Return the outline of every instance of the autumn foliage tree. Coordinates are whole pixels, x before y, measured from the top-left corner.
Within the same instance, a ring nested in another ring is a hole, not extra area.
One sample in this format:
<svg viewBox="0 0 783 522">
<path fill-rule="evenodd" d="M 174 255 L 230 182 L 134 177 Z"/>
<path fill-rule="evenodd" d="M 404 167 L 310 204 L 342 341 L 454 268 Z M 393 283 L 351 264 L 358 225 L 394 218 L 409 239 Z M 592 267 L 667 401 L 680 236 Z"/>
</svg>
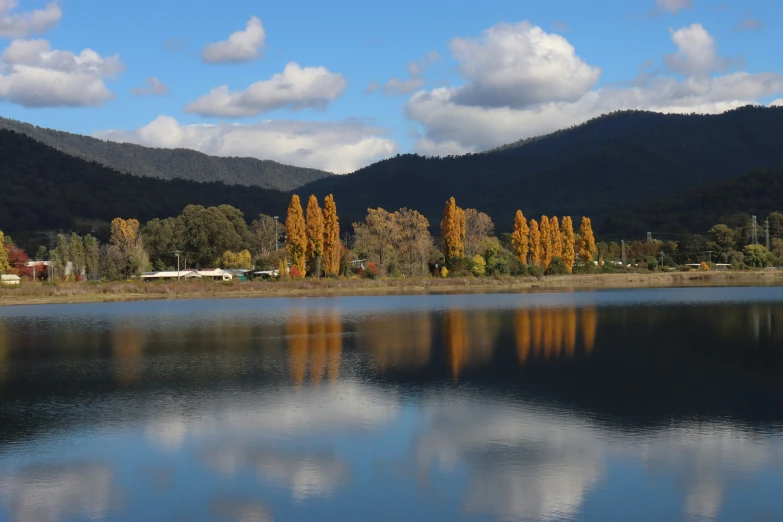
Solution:
<svg viewBox="0 0 783 522">
<path fill-rule="evenodd" d="M 10 268 L 8 253 L 4 247 L 5 241 L 5 237 L 4 233 L 0 230 L 0 273 L 6 273 Z"/>
<path fill-rule="evenodd" d="M 451 197 L 446 205 L 441 223 L 442 245 L 442 249 L 447 265 L 451 266 L 455 262 L 464 257 L 464 241 L 466 229 L 465 222 L 465 214 L 463 210 L 456 205 L 455 199 Z"/>
<path fill-rule="evenodd" d="M 541 261 L 539 267 L 546 272 L 551 262 L 553 257 L 550 222 L 547 216 L 542 216 L 539 226 L 539 231 L 540 235 L 539 237 L 541 257 Z"/>
<path fill-rule="evenodd" d="M 540 231 L 538 222 L 534 219 L 530 219 L 530 263 L 533 265 L 540 266 L 542 257 L 540 241 Z"/>
<path fill-rule="evenodd" d="M 561 257 L 566 268 L 569 273 L 572 272 L 575 259 L 575 240 L 572 220 L 570 216 L 564 216 L 561 225 L 561 234 L 563 246 Z"/>
<path fill-rule="evenodd" d="M 146 270 L 149 265 L 149 258 L 144 247 L 142 237 L 139 233 L 139 222 L 135 219 L 123 219 L 118 217 L 113 220 L 111 224 L 111 233 L 110 240 L 112 244 L 117 250 L 123 259 L 122 264 L 119 268 L 122 275 L 126 277 Z"/>
<path fill-rule="evenodd" d="M 514 252 L 514 254 L 521 263 L 526 264 L 530 247 L 529 238 L 529 230 L 526 219 L 521 210 L 517 210 L 515 217 L 512 235 L 512 245 Z"/>
<path fill-rule="evenodd" d="M 309 268 L 309 273 L 314 277 L 320 277 L 321 273 L 321 262 L 324 246 L 324 216 L 319 206 L 317 198 L 312 194 L 308 201 L 306 213 L 307 256 L 307 264 Z"/>
<path fill-rule="evenodd" d="M 579 250 L 579 255 L 583 263 L 589 263 L 593 261 L 593 257 L 597 250 L 592 228 L 591 221 L 589 217 L 583 217 L 581 222 L 580 231 L 580 237 L 581 235 Z"/>
<path fill-rule="evenodd" d="M 340 261 L 342 246 L 339 237 L 340 229 L 336 206 L 333 195 L 331 194 L 325 197 L 323 212 L 324 219 L 323 252 L 324 272 L 328 275 L 335 275 L 339 273 L 340 269 Z"/>
<path fill-rule="evenodd" d="M 550 239 L 552 247 L 552 252 L 553 258 L 561 258 L 562 260 L 563 243 L 559 220 L 556 216 L 555 216 L 550 219 Z"/>
<path fill-rule="evenodd" d="M 286 249 L 292 264 L 297 270 L 291 272 L 292 277 L 304 277 L 308 242 L 306 231 L 306 225 L 300 201 L 298 195 L 293 195 L 289 204 L 288 209 L 286 223 Z"/>
</svg>

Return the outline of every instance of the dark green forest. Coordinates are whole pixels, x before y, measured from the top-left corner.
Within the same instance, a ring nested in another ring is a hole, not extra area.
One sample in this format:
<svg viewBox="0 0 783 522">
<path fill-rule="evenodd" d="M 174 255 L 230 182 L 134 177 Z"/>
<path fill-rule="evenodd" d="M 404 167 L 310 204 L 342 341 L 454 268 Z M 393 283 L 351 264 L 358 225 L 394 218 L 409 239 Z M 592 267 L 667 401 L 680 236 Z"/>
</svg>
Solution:
<svg viewBox="0 0 783 522">
<path fill-rule="evenodd" d="M 160 149 L 106 141 L 86 136 L 38 127 L 11 119 L 0 118 L 0 129 L 16 131 L 72 156 L 101 164 L 127 174 L 163 179 L 184 179 L 201 182 L 220 182 L 231 185 L 257 186 L 263 188 L 279 190 L 293 190 L 306 183 L 332 175 L 324 171 L 281 164 L 277 162 L 246 157 L 217 157 L 186 149 Z"/>
<path fill-rule="evenodd" d="M 120 173 L 98 164 L 67 155 L 21 134 L 0 129 L 0 222 L 4 231 L 11 234 L 48 230 L 76 230 L 78 220 L 108 222 L 115 217 L 132 217 L 144 222 L 153 218 L 177 215 L 189 204 L 212 206 L 227 204 L 240 208 L 249 215 L 281 213 L 285 211 L 289 196 L 285 193 L 253 187 L 231 186 L 220 183 L 200 183 L 183 180 L 163 180 L 138 177 Z"/>
</svg>

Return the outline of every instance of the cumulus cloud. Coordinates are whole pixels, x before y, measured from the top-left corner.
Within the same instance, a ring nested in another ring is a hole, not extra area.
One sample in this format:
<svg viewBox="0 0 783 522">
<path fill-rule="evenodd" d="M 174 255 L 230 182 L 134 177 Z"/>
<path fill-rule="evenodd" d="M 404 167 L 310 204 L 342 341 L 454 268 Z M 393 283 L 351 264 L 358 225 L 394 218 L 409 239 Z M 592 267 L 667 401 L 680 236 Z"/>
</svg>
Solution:
<svg viewBox="0 0 783 522">
<path fill-rule="evenodd" d="M 53 28 L 60 20 L 62 16 L 62 12 L 57 2 L 52 2 L 48 4 L 42 9 L 38 9 L 27 12 L 12 13 L 18 5 L 18 0 L 0 0 L 0 37 L 5 38 L 23 38 L 35 34 L 41 34 Z"/>
<path fill-rule="evenodd" d="M 664 62 L 669 70 L 688 76 L 706 76 L 714 72 L 724 71 L 733 65 L 733 59 L 719 57 L 714 39 L 701 24 L 695 24 L 675 31 L 670 29 L 672 40 L 678 48 L 678 53 L 664 55 Z"/>
<path fill-rule="evenodd" d="M 13 40 L 0 56 L 0 98 L 28 107 L 79 106 L 101 106 L 103 102 L 114 97 L 105 84 L 103 80 L 115 78 L 125 69 L 118 56 L 102 57 L 92 49 L 85 49 L 78 55 L 68 51 L 52 50 L 49 41 L 40 40 Z"/>
<path fill-rule="evenodd" d="M 459 87 L 435 89 L 414 94 L 406 104 L 407 117 L 423 125 L 423 137 L 415 143 L 417 151 L 427 155 L 446 155 L 480 151 L 525 138 L 543 134 L 584 122 L 607 112 L 636 109 L 675 113 L 719 113 L 783 91 L 783 77 L 775 73 L 756 73 L 736 72 L 715 77 L 710 75 L 735 63 L 719 56 L 713 39 L 699 24 L 671 33 L 679 52 L 666 57 L 668 68 L 687 76 L 680 80 L 671 77 L 648 74 L 627 86 L 611 86 L 598 89 L 591 88 L 597 77 L 592 77 L 593 68 L 582 63 L 576 56 L 572 47 L 559 35 L 556 42 L 542 35 L 543 31 L 524 23 L 513 25 L 502 24 L 503 41 L 513 41 L 518 38 L 530 45 L 542 45 L 546 52 L 536 48 L 525 54 L 539 57 L 551 74 L 537 72 L 538 80 L 519 73 L 520 50 L 516 45 L 502 46 L 492 43 L 486 35 L 495 34 L 494 28 L 486 32 L 484 41 L 471 41 L 471 51 L 455 53 L 465 84 Z M 521 33 L 517 37 L 506 33 L 514 31 Z M 476 71 L 488 71 L 484 76 Z"/>
<path fill-rule="evenodd" d="M 131 93 L 136 96 L 149 96 L 153 95 L 158 96 L 166 96 L 169 92 L 169 88 L 156 77 L 149 77 L 145 79 L 146 86 L 138 88 L 131 89 Z"/>
<path fill-rule="evenodd" d="M 653 10 L 653 14 L 659 14 L 663 12 L 673 14 L 677 14 L 679 11 L 691 8 L 693 4 L 692 0 L 655 0 L 655 7 Z"/>
<path fill-rule="evenodd" d="M 385 129 L 369 126 L 356 120 L 337 122 L 309 122 L 285 120 L 265 121 L 251 124 L 191 125 L 181 125 L 173 117 L 161 116 L 149 124 L 133 131 L 112 130 L 96 133 L 95 137 L 120 142 L 134 143 L 146 146 L 169 148 L 187 148 L 218 156 L 240 156 L 274 160 L 282 163 L 321 169 L 336 173 L 349 173 L 379 159 L 389 156 L 397 151 L 397 144 L 388 137 Z"/>
<path fill-rule="evenodd" d="M 409 62 L 406 66 L 408 74 L 408 78 L 404 79 L 396 78 L 391 78 L 384 84 L 383 89 L 384 94 L 391 95 L 396 95 L 409 94 L 423 87 L 426 82 L 420 75 L 431 65 L 443 57 L 436 51 L 432 50 L 424 55 L 418 60 Z"/>
<path fill-rule="evenodd" d="M 340 96 L 348 85 L 347 81 L 340 73 L 334 73 L 323 67 L 300 67 L 296 62 L 289 62 L 283 72 L 274 75 L 268 80 L 256 82 L 243 91 L 230 92 L 227 85 L 219 86 L 185 107 L 185 111 L 203 116 L 224 117 L 247 117 L 282 108 L 298 110 L 307 107 L 322 108 Z"/>
<path fill-rule="evenodd" d="M 245 29 L 231 34 L 227 40 L 209 44 L 202 50 L 202 62 L 211 64 L 245 62 L 260 58 L 260 49 L 264 47 L 265 31 L 260 19 L 254 16 L 247 22 Z"/>
<path fill-rule="evenodd" d="M 600 69 L 583 63 L 569 42 L 561 36 L 547 33 L 540 28 L 525 22 L 511 25 L 503 23 L 486 30 L 481 38 L 456 38 L 451 41 L 450 48 L 453 55 L 459 62 L 459 71 L 467 83 L 453 91 L 453 101 L 461 105 L 521 108 L 546 101 L 573 101 L 578 99 L 596 84 L 600 75 Z"/>
</svg>

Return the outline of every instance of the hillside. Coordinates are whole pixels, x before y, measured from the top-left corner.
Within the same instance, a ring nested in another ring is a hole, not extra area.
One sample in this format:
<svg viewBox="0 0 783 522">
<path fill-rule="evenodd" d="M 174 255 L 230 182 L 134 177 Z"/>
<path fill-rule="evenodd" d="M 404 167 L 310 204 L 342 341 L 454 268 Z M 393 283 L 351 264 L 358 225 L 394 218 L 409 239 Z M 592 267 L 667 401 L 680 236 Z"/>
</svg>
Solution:
<svg viewBox="0 0 783 522">
<path fill-rule="evenodd" d="M 229 204 L 241 209 L 247 217 L 254 217 L 261 212 L 284 216 L 288 196 L 281 192 L 252 187 L 231 186 L 220 183 L 199 183 L 191 181 L 144 178 L 120 173 L 104 166 L 68 155 L 22 134 L 0 129 L 0 229 L 11 234 L 44 230 L 73 229 L 77 220 L 86 220 L 107 222 L 116 217 L 135 217 L 143 223 L 151 218 L 178 215 L 187 204 L 201 204 L 205 206 Z"/>
<path fill-rule="evenodd" d="M 771 212 L 783 210 L 783 170 L 775 171 L 756 171 L 733 179 L 717 182 L 685 191 L 676 195 L 626 207 L 618 210 L 605 220 L 599 232 L 604 234 L 636 236 L 641 237 L 648 231 L 664 233 L 680 233 L 684 231 L 703 234 L 712 226 L 721 222 L 721 218 L 741 213 L 758 216 L 760 221 Z"/>
<path fill-rule="evenodd" d="M 106 141 L 86 136 L 38 127 L 11 119 L 0 118 L 0 129 L 10 130 L 27 135 L 38 141 L 72 156 L 95 162 L 127 174 L 169 180 L 178 178 L 201 182 L 221 182 L 226 184 L 252 186 L 285 191 L 294 189 L 306 183 L 333 175 L 324 171 L 281 164 L 273 161 L 244 157 L 217 157 L 186 149 L 160 149 Z"/>
<path fill-rule="evenodd" d="M 313 182 L 297 190 L 300 194 L 335 195 L 345 222 L 361 218 L 369 207 L 381 206 L 390 209 L 407 207 L 421 210 L 437 227 L 446 198 L 453 195 L 462 207 L 474 207 L 489 213 L 501 232 L 511 229 L 514 212 L 520 207 L 529 218 L 544 215 L 591 215 L 597 224 L 621 207 L 674 195 L 684 190 L 739 176 L 755 169 L 774 169 L 783 167 L 783 148 L 778 143 L 783 131 L 783 108 L 749 106 L 719 115 L 671 115 L 639 111 L 616 112 L 553 134 L 508 145 L 486 153 L 444 158 L 427 158 L 415 155 L 401 155 L 369 166 L 350 175 L 331 177 Z"/>
</svg>

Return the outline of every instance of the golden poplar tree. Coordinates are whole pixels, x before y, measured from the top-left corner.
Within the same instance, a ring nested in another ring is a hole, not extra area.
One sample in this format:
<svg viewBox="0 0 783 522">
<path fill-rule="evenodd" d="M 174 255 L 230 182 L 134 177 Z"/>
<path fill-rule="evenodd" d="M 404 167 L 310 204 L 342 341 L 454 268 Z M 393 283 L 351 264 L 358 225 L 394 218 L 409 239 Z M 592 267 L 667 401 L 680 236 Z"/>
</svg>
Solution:
<svg viewBox="0 0 783 522">
<path fill-rule="evenodd" d="M 8 253 L 5 249 L 3 245 L 4 245 L 5 238 L 4 233 L 0 230 L 0 273 L 6 273 L 10 268 Z"/>
<path fill-rule="evenodd" d="M 551 232 L 549 220 L 547 216 L 542 216 L 541 219 L 539 229 L 540 236 L 539 236 L 541 259 L 540 268 L 545 271 L 548 269 L 553 257 L 551 237 Z"/>
<path fill-rule="evenodd" d="M 333 195 L 331 194 L 325 197 L 323 210 L 324 218 L 324 236 L 323 255 L 324 273 L 332 275 L 338 275 L 340 268 L 340 263 L 341 243 L 339 237 L 339 221 L 336 206 Z"/>
<path fill-rule="evenodd" d="M 515 217 L 514 226 L 512 234 L 512 244 L 515 255 L 520 262 L 527 265 L 528 259 L 528 255 L 530 247 L 529 238 L 529 231 L 527 222 L 521 210 L 517 210 Z"/>
<path fill-rule="evenodd" d="M 313 277 L 320 277 L 321 273 L 321 263 L 324 247 L 324 217 L 316 197 L 312 194 L 308 201 L 306 212 L 306 224 L 307 246 L 306 257 L 307 261 L 308 271 Z"/>
<path fill-rule="evenodd" d="M 306 232 L 306 225 L 302 209 L 298 195 L 293 195 L 289 204 L 286 222 L 286 249 L 292 264 L 291 269 L 291 276 L 304 277 L 306 272 L 305 266 L 308 242 Z"/>
<path fill-rule="evenodd" d="M 562 237 L 560 229 L 560 224 L 558 219 L 556 216 L 551 218 L 550 223 L 550 238 L 552 246 L 552 257 L 558 257 L 562 259 L 563 245 Z"/>
<path fill-rule="evenodd" d="M 575 260 L 575 240 L 572 220 L 570 216 L 564 216 L 561 225 L 561 234 L 563 246 L 562 251 L 562 260 L 568 272 L 571 274 Z"/>
<path fill-rule="evenodd" d="M 586 217 L 583 217 L 581 222 L 580 231 L 581 240 L 580 241 L 579 255 L 583 263 L 586 264 L 593 261 L 593 257 L 597 251 L 590 218 Z"/>
<path fill-rule="evenodd" d="M 451 197 L 446 205 L 441 223 L 442 245 L 442 250 L 446 259 L 446 263 L 450 266 L 455 261 L 464 257 L 464 245 L 463 240 L 465 236 L 465 215 L 463 210 L 456 205 L 455 199 Z"/>
<path fill-rule="evenodd" d="M 541 253 L 539 225 L 535 219 L 530 219 L 530 264 L 540 266 L 542 253 Z"/>
</svg>

